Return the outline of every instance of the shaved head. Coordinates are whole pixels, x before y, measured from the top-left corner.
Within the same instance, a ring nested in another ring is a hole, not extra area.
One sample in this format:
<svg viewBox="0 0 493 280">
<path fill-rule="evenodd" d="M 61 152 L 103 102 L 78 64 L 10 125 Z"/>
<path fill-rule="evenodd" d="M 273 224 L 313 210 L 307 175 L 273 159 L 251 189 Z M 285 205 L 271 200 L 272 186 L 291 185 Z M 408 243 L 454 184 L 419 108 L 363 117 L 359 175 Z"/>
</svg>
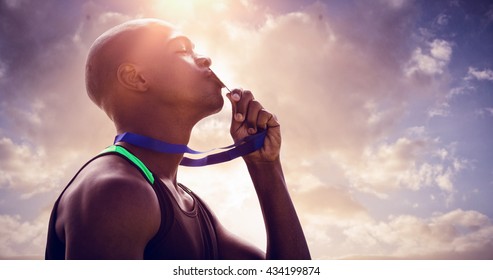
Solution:
<svg viewBox="0 0 493 280">
<path fill-rule="evenodd" d="M 97 38 L 91 47 L 87 58 L 86 67 L 86 90 L 91 100 L 108 114 L 108 100 L 117 81 L 117 72 L 119 67 L 122 63 L 132 61 L 133 56 L 138 53 L 145 53 L 145 48 L 151 45 L 146 43 L 152 35 L 151 26 L 158 26 L 167 28 L 171 31 L 175 28 L 171 25 L 161 20 L 153 19 L 141 19 L 139 20 L 133 20 L 114 27 L 107 31 Z"/>
</svg>

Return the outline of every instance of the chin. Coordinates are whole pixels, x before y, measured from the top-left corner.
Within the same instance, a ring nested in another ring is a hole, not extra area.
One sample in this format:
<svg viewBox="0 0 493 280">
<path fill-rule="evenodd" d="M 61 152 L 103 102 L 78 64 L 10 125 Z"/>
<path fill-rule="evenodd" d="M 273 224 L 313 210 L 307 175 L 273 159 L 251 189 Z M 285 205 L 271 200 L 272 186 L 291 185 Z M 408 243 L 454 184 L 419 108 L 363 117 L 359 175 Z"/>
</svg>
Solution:
<svg viewBox="0 0 493 280">
<path fill-rule="evenodd" d="M 219 99 L 215 107 L 215 110 L 211 113 L 214 114 L 219 113 L 222 109 L 224 105 L 224 100 L 221 95 L 220 101 Z"/>
<path fill-rule="evenodd" d="M 204 114 L 202 118 L 203 118 L 219 113 L 222 109 L 224 105 L 224 100 L 221 95 L 219 98 L 212 98 L 207 100 L 207 105 L 204 106 L 204 103 L 202 103 L 203 108 L 205 109 L 203 112 Z"/>
</svg>

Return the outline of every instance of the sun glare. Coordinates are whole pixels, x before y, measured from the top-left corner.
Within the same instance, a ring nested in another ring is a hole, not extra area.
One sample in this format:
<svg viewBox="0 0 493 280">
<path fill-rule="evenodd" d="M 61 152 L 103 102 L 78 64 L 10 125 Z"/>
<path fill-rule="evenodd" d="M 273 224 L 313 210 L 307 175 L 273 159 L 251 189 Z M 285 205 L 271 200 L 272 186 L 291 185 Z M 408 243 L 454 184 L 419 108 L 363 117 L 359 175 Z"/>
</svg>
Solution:
<svg viewBox="0 0 493 280">
<path fill-rule="evenodd" d="M 191 13 L 198 12 L 203 12 L 204 9 L 209 9 L 215 12 L 223 12 L 228 9 L 229 4 L 232 1 L 228 0 L 189 0 L 185 1 L 181 0 L 174 0 L 162 1 L 156 0 L 153 5 L 157 11 L 161 11 L 167 13 L 171 12 L 178 17 L 189 17 Z"/>
<path fill-rule="evenodd" d="M 216 19 L 211 23 L 208 19 L 211 17 L 221 17 L 232 13 L 235 9 L 234 2 L 230 0 L 186 0 L 188 1 L 176 0 L 162 1 L 154 0 L 152 6 L 158 17 L 168 21 L 175 25 L 187 36 L 189 36 L 195 45 L 195 53 L 210 57 L 212 61 L 211 68 L 218 76 L 229 88 L 234 87 L 235 80 L 228 68 L 227 58 L 221 48 L 224 48 L 222 40 L 226 37 L 231 37 L 230 28 L 227 24 L 223 25 L 220 18 Z M 208 24 L 210 28 L 203 29 Z"/>
</svg>

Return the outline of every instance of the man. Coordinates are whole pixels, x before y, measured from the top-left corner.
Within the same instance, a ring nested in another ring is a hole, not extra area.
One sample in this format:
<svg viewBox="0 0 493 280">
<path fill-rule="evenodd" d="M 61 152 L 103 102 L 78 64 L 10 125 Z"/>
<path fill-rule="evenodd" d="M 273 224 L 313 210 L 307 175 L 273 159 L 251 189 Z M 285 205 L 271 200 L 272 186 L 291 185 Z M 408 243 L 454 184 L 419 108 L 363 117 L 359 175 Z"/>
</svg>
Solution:
<svg viewBox="0 0 493 280">
<path fill-rule="evenodd" d="M 117 147 L 92 159 L 74 177 L 55 204 L 50 221 L 46 254 L 46 259 L 280 259 L 309 259 L 310 255 L 303 232 L 286 187 L 279 157 L 281 140 L 280 127 L 276 117 L 263 108 L 250 91 L 237 89 L 227 94 L 232 106 L 231 136 L 236 141 L 260 131 L 267 131 L 263 147 L 243 157 L 247 166 L 261 206 L 267 233 L 266 253 L 236 237 L 226 230 L 202 200 L 187 188 L 177 182 L 177 171 L 184 154 L 161 153 L 124 142 L 117 143 Z M 127 22 L 111 29 L 97 39 L 89 52 L 86 68 L 86 84 L 88 95 L 113 121 L 118 133 L 131 132 L 174 144 L 187 144 L 193 127 L 200 120 L 221 110 L 224 101 L 221 95 L 222 84 L 210 70 L 211 60 L 194 52 L 191 41 L 166 22 L 153 19 L 144 19 Z"/>
</svg>

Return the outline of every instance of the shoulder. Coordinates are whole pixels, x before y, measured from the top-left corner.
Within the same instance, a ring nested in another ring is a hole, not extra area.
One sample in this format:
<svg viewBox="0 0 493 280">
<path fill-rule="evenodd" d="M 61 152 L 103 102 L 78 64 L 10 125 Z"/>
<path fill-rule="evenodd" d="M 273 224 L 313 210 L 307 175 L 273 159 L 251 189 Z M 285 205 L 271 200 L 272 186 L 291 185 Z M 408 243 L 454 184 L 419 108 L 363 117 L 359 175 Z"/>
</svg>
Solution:
<svg viewBox="0 0 493 280">
<path fill-rule="evenodd" d="M 127 252 L 120 252 L 122 258 L 127 258 L 124 254 L 132 252 L 135 257 L 136 251 L 143 250 L 148 241 L 156 234 L 160 225 L 161 215 L 158 201 L 155 192 L 137 168 L 124 159 L 116 155 L 108 155 L 95 159 L 84 168 L 75 179 L 62 197 L 58 208 L 57 233 L 61 239 L 77 251 L 84 250 L 88 247 L 92 247 L 104 253 L 106 247 L 113 255 L 122 250 L 127 250 Z M 140 248 L 130 248 L 135 246 Z M 83 248 L 79 247 L 84 244 Z"/>
<path fill-rule="evenodd" d="M 66 197 L 70 197 L 70 201 L 81 199 L 84 206 L 103 207 L 107 210 L 112 203 L 115 207 L 119 204 L 129 204 L 125 208 L 137 206 L 142 207 L 149 207 L 149 201 L 157 201 L 156 196 L 151 186 L 137 168 L 136 168 L 126 160 L 116 155 L 107 155 L 94 160 L 85 167 L 75 179 L 62 198 Z"/>
</svg>

